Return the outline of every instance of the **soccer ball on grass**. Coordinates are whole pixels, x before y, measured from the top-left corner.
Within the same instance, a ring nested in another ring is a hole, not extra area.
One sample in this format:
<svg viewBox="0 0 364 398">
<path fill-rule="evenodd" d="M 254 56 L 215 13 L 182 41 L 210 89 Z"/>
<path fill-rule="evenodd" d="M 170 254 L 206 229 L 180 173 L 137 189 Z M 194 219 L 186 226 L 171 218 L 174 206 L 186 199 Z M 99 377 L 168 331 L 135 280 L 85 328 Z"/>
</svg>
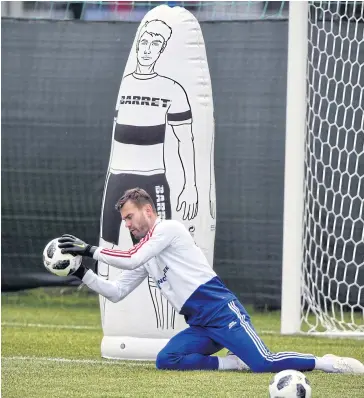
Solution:
<svg viewBox="0 0 364 398">
<path fill-rule="evenodd" d="M 269 394 L 270 398 L 312 398 L 312 393 L 310 383 L 304 374 L 298 371 L 294 370 L 284 370 L 274 375 L 270 383 L 269 388 Z"/>
<path fill-rule="evenodd" d="M 74 256 L 70 254 L 62 254 L 61 250 L 58 246 L 58 237 L 49 242 L 45 247 L 43 253 L 43 262 L 46 269 L 53 274 L 60 276 L 66 276 L 70 275 L 76 271 L 79 267 L 82 261 L 82 256 Z"/>
</svg>

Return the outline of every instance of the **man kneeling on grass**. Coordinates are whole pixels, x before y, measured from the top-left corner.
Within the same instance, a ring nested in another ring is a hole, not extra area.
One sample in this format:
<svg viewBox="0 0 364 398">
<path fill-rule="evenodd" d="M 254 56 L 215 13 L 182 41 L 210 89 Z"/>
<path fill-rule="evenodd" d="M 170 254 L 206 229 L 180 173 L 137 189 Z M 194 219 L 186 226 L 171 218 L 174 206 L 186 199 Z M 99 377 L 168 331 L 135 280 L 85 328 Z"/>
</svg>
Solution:
<svg viewBox="0 0 364 398">
<path fill-rule="evenodd" d="M 118 302 L 127 296 L 149 275 L 158 285 L 162 293 L 179 314 L 183 314 L 189 327 L 173 337 L 157 356 L 156 365 L 158 369 L 181 370 L 240 370 L 249 369 L 254 372 L 277 372 L 288 369 L 292 369 L 300 371 L 319 370 L 336 373 L 364 373 L 364 365 L 356 359 L 331 355 L 320 357 L 309 354 L 290 352 L 271 353 L 255 331 L 248 313 L 236 297 L 223 283 L 211 267 L 203 253 L 196 245 L 189 233 L 182 223 L 174 220 L 160 220 L 152 200 L 147 192 L 139 188 L 127 190 L 117 203 L 116 207 L 129 230 L 140 242 L 128 251 L 115 250 L 92 246 L 71 235 L 63 235 L 58 241 L 63 253 L 86 256 L 124 270 L 119 280 L 108 281 L 96 275 L 93 271 L 82 266 L 73 274 L 90 288 L 113 302 Z M 225 347 L 230 351 L 226 357 L 210 356 Z"/>
</svg>

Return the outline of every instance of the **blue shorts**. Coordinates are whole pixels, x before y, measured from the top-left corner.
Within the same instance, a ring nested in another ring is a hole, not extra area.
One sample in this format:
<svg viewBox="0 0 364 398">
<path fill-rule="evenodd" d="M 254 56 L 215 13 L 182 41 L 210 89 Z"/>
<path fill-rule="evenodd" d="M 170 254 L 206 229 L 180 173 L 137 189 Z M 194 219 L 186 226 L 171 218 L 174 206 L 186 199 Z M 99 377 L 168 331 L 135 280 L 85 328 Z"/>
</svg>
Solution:
<svg viewBox="0 0 364 398">
<path fill-rule="evenodd" d="M 219 366 L 218 357 L 210 356 L 223 348 L 230 350 L 249 366 L 252 371 L 259 372 L 276 372 L 287 369 L 294 369 L 304 371 L 313 369 L 315 365 L 314 355 L 289 352 L 271 353 L 256 332 L 245 309 L 238 300 L 233 300 L 228 303 L 204 326 L 192 326 L 184 330 L 172 338 L 159 354 L 156 363 L 157 368 L 162 369 L 195 370 L 216 370 Z"/>
</svg>

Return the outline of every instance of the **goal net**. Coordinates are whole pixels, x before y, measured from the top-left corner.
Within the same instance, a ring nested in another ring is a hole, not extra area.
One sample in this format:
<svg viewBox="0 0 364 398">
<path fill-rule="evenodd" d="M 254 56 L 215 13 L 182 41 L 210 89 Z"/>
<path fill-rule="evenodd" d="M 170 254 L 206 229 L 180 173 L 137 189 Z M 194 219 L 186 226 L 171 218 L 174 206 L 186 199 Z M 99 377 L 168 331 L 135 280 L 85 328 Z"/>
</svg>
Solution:
<svg viewBox="0 0 364 398">
<path fill-rule="evenodd" d="M 287 133 L 286 152 L 294 148 L 302 154 L 295 159 L 286 153 L 285 201 L 302 201 L 297 206 L 285 202 L 285 214 L 282 313 L 282 333 L 293 333 L 297 332 L 334 335 L 364 336 L 364 115 L 363 111 L 364 99 L 364 6 L 362 2 L 310 2 L 291 7 L 289 42 L 289 64 L 287 100 Z M 301 78 L 298 92 L 292 94 L 290 86 L 297 84 L 297 78 Z M 292 107 L 288 102 L 294 94 L 302 97 L 293 101 Z M 287 192 L 293 187 L 297 191 L 293 194 Z M 294 125 L 302 122 L 297 132 Z M 304 16 L 308 14 L 308 26 Z"/>
</svg>

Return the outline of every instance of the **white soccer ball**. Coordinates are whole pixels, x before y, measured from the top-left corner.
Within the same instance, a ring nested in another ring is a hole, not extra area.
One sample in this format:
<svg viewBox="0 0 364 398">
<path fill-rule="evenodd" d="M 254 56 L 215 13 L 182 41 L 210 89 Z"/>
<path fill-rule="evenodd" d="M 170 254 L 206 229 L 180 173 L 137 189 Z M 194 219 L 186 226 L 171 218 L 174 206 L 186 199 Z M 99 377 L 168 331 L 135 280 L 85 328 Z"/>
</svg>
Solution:
<svg viewBox="0 0 364 398">
<path fill-rule="evenodd" d="M 70 275 L 78 269 L 82 261 L 82 256 L 74 256 L 70 254 L 62 254 L 61 250 L 58 246 L 58 237 L 49 242 L 44 249 L 43 254 L 43 262 L 46 269 L 53 274 L 60 276 L 66 276 Z"/>
<path fill-rule="evenodd" d="M 269 386 L 269 390 L 270 398 L 312 398 L 312 393 L 310 383 L 304 374 L 298 371 L 294 370 L 284 370 L 274 375 L 271 381 Z"/>
</svg>

